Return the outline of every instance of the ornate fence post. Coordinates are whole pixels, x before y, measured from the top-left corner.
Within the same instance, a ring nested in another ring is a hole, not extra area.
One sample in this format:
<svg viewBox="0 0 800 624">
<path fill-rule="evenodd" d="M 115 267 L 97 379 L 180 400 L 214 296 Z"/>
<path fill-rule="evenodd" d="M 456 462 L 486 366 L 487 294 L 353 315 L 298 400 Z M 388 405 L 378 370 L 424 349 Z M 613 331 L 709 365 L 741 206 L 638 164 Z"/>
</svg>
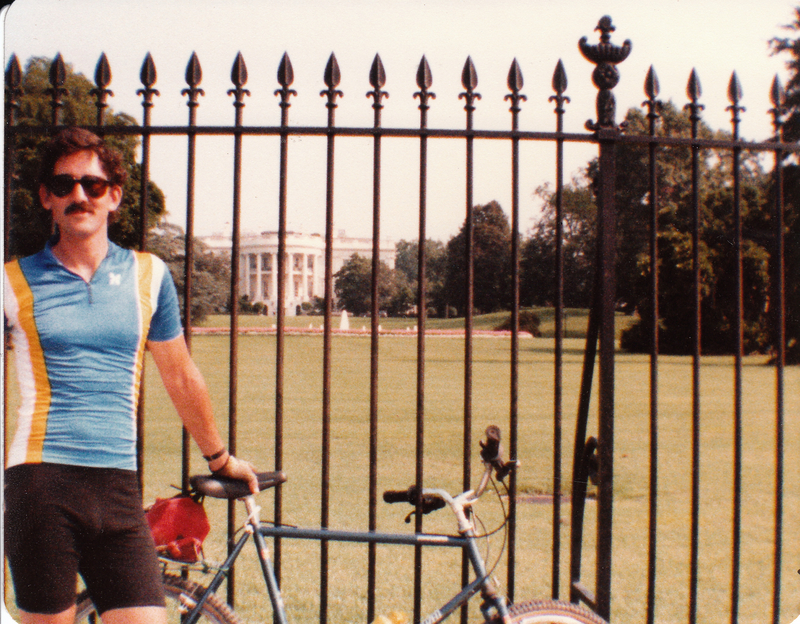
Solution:
<svg viewBox="0 0 800 624">
<path fill-rule="evenodd" d="M 598 280 L 595 286 L 598 290 L 600 357 L 599 377 L 598 496 L 596 597 L 598 614 L 606 619 L 610 619 L 613 470 L 615 309 L 616 274 L 615 269 L 616 221 L 615 196 L 615 152 L 616 140 L 622 130 L 615 122 L 615 98 L 611 90 L 619 83 L 619 73 L 615 65 L 626 59 L 631 50 L 631 42 L 627 39 L 621 47 L 610 44 L 610 35 L 615 29 L 609 16 L 603 16 L 596 27 L 601 33 L 600 44 L 589 45 L 585 37 L 580 40 L 579 48 L 585 58 L 596 65 L 592 75 L 593 82 L 599 90 L 596 101 L 597 122 L 587 121 L 586 128 L 595 132 L 599 143 L 599 173 L 597 181 L 598 233 Z"/>
</svg>

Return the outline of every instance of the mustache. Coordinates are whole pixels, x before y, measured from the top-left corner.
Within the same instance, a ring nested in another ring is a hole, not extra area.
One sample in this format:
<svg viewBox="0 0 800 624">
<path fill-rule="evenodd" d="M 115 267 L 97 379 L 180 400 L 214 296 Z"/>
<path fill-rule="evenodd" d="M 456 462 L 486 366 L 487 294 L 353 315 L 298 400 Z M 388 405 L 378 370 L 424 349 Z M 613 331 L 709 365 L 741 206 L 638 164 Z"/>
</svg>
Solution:
<svg viewBox="0 0 800 624">
<path fill-rule="evenodd" d="M 71 204 L 65 209 L 64 214 L 69 215 L 74 213 L 88 211 L 88 204 L 81 202 L 79 203 L 75 203 Z"/>
</svg>

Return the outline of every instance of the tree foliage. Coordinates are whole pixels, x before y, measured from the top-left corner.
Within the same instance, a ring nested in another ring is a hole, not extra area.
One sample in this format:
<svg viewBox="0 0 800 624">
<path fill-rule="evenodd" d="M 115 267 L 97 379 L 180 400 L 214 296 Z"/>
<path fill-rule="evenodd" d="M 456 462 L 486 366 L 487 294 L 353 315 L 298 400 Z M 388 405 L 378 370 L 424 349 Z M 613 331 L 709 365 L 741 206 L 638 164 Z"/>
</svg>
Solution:
<svg viewBox="0 0 800 624">
<path fill-rule="evenodd" d="M 334 290 L 338 305 L 352 314 L 358 316 L 370 313 L 372 306 L 371 292 L 372 260 L 361 256 L 357 254 L 353 254 L 335 275 Z M 382 260 L 379 265 L 378 282 L 378 300 L 379 310 L 395 315 L 400 313 L 409 306 L 412 298 L 410 288 L 403 274 L 388 267 Z"/>
<path fill-rule="evenodd" d="M 229 312 L 230 296 L 230 257 L 224 254 L 213 253 L 201 240 L 195 238 L 193 258 L 191 313 L 192 323 L 200 323 L 209 314 Z M 179 293 L 182 293 L 185 283 L 185 233 L 179 226 L 163 222 L 148 234 L 148 250 L 161 258 L 167 264 Z M 179 296 L 182 322 L 186 322 L 184 299 Z"/>
<path fill-rule="evenodd" d="M 792 158 L 787 157 L 784 166 L 785 233 L 786 299 L 786 361 L 792 363 L 800 363 L 800 167 L 796 156 Z M 785 106 L 787 114 L 783 128 L 783 137 L 786 142 L 795 142 L 800 140 L 800 5 L 794 8 L 793 21 L 784 28 L 795 35 L 792 37 L 774 38 L 771 42 L 773 53 L 787 54 L 786 66 L 789 73 L 789 79 L 785 89 Z"/>
<path fill-rule="evenodd" d="M 693 291 L 692 152 L 688 149 L 671 148 L 659 150 L 657 174 L 658 208 L 660 347 L 664 353 L 691 353 L 694 319 L 690 295 Z M 700 243 L 702 350 L 707 353 L 729 353 L 735 343 L 736 301 L 733 191 L 730 152 L 707 149 L 700 153 Z M 640 320 L 623 335 L 623 347 L 636 352 L 649 349 L 650 290 L 649 247 L 649 151 L 646 146 L 621 142 L 617 147 L 615 207 L 617 211 L 617 303 L 623 308 L 639 311 Z M 767 194 L 770 183 L 755 155 L 741 155 L 741 193 L 742 221 L 745 238 L 742 251 L 745 294 L 744 329 L 746 351 L 763 351 L 769 342 L 766 315 L 769 290 L 769 256 L 761 240 L 768 225 Z M 565 305 L 588 305 L 593 277 L 596 212 L 593 181 L 600 175 L 597 158 L 589 163 L 585 177 L 576 179 L 564 189 Z M 546 187 L 538 191 L 545 201 L 544 217 L 538 224 L 523 253 L 526 304 L 552 303 L 555 236 L 555 193 Z M 687 112 L 667 103 L 661 108 L 659 135 L 669 137 L 691 137 L 691 122 Z M 633 108 L 626 115 L 627 132 L 634 135 L 649 133 L 649 121 L 641 110 Z M 714 132 L 702 122 L 699 129 L 700 138 L 731 138 L 727 132 Z"/>
<path fill-rule="evenodd" d="M 594 195 L 588 181 L 584 178 L 576 177 L 562 192 L 563 233 L 562 242 L 564 262 L 564 306 L 585 308 L 590 306 L 594 271 L 594 251 L 596 235 L 596 207 Z M 556 218 L 556 195 L 548 184 L 538 188 L 534 193 L 544 201 L 544 208 L 529 237 L 521 247 L 521 304 L 525 306 L 553 306 L 556 300 L 555 281 L 557 227 Z"/>
<path fill-rule="evenodd" d="M 700 154 L 700 196 L 701 346 L 704 353 L 730 353 L 735 343 L 735 326 L 737 313 L 734 202 L 732 181 L 732 157 L 729 151 L 705 150 Z M 693 293 L 692 243 L 691 150 L 672 149 L 660 150 L 657 179 L 659 220 L 659 273 L 660 349 L 666 353 L 691 353 L 695 321 L 689 293 Z M 619 145 L 617 166 L 618 252 L 618 299 L 634 303 L 643 320 L 623 337 L 623 346 L 631 350 L 647 351 L 648 320 L 650 316 L 648 241 L 649 195 L 647 170 L 649 154 L 642 146 Z M 742 225 L 744 237 L 742 249 L 744 293 L 744 347 L 747 352 L 763 352 L 769 343 L 765 313 L 769 294 L 769 254 L 758 239 L 768 226 L 767 192 L 769 181 L 755 155 L 742 154 L 740 172 Z M 668 102 L 661 110 L 660 132 L 667 136 L 691 136 L 691 124 L 688 114 Z M 631 109 L 626 118 L 630 133 L 646 134 L 648 121 L 639 109 Z M 727 132 L 712 133 L 703 123 L 699 133 L 704 137 L 731 138 Z"/>
<path fill-rule="evenodd" d="M 429 239 L 425 241 L 426 267 L 425 277 L 426 283 L 426 298 L 428 305 L 444 317 L 447 311 L 446 307 L 445 288 L 447 269 L 447 250 L 442 242 Z M 395 267 L 399 278 L 404 279 L 409 286 L 410 292 L 408 307 L 415 305 L 417 301 L 418 288 L 419 245 L 417 241 L 400 240 L 396 245 Z"/>
<path fill-rule="evenodd" d="M 486 313 L 510 308 L 512 292 L 511 281 L 511 230 L 508 219 L 498 202 L 492 201 L 487 204 L 473 207 L 471 211 L 473 226 L 474 278 L 474 309 L 482 313 Z M 466 248 L 467 224 L 466 219 L 461 229 L 447 244 L 447 270 L 445 292 L 448 304 L 458 310 L 459 315 L 464 315 L 467 303 L 467 286 L 466 279 L 467 271 Z"/>
<path fill-rule="evenodd" d="M 39 205 L 37 182 L 40 150 L 47 137 L 40 135 L 21 135 L 16 139 L 14 177 L 11 200 L 10 256 L 28 255 L 40 250 L 51 234 L 50 214 Z M 135 159 L 139 140 L 136 136 L 108 135 L 105 140 L 121 153 L 128 173 L 128 179 L 123 188 L 123 198 L 115 219 L 109 229 L 109 237 L 116 243 L 128 248 L 137 247 L 140 236 L 139 212 L 141 184 L 141 170 Z M 29 60 L 23 73 L 17 120 L 18 126 L 52 126 L 51 98 L 46 92 L 50 88 L 49 77 L 50 59 L 35 57 Z M 92 125 L 96 124 L 97 110 L 90 92 L 95 87 L 85 76 L 74 72 L 71 65 L 66 65 L 66 76 L 61 121 L 63 125 Z M 165 212 L 164 193 L 151 181 L 148 187 L 149 193 L 147 227 L 153 227 Z M 128 115 L 107 109 L 104 122 L 110 126 L 135 125 L 135 120 Z"/>
</svg>

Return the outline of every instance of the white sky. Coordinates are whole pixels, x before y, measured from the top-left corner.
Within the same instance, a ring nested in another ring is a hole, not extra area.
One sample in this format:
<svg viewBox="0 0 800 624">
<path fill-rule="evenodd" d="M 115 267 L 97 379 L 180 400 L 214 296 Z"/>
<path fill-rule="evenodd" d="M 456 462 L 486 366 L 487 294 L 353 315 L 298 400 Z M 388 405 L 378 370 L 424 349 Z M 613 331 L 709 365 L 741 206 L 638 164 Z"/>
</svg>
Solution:
<svg viewBox="0 0 800 624">
<path fill-rule="evenodd" d="M 197 53 L 203 70 L 198 125 L 234 125 L 230 75 L 236 53 L 242 51 L 249 73 L 244 125 L 280 125 L 276 72 L 284 51 L 291 57 L 295 78 L 290 119 L 291 125 L 324 126 L 326 121 L 323 74 L 330 53 L 335 52 L 343 76 L 336 125 L 371 127 L 372 113 L 368 75 L 375 54 L 380 53 L 387 76 L 383 126 L 419 127 L 415 77 L 422 54 L 428 59 L 433 75 L 430 128 L 463 128 L 465 123 L 460 76 L 467 57 L 471 56 L 479 77 L 475 129 L 509 129 L 506 77 L 514 57 L 519 61 L 525 81 L 520 129 L 551 132 L 555 127 L 551 82 L 557 60 L 563 60 L 569 83 L 565 131 L 583 133 L 586 119 L 596 119 L 590 63 L 581 57 L 576 43 L 583 35 L 596 44 L 599 35 L 593 30 L 601 16 L 610 14 L 617 29 L 611 40 L 619 46 L 627 38 L 634 44 L 629 58 L 619 66 L 622 78 L 616 89 L 618 122 L 629 107 L 642 105 L 645 74 L 652 63 L 660 80 L 662 99 L 684 106 L 686 85 L 692 67 L 697 70 L 703 90 L 704 120 L 716 129 L 729 127 L 727 84 L 735 69 L 744 90 L 741 136 L 761 140 L 771 135 L 769 88 L 776 73 L 786 83 L 785 59 L 768 55 L 768 39 L 785 34 L 780 27 L 791 22 L 797 0 L 501 0 L 340 0 L 325 2 L 321 0 L 16 0 L 5 17 L 5 59 L 15 52 L 23 65 L 31 56 L 61 56 L 91 80 L 100 54 L 105 51 L 113 73 L 111 107 L 142 120 L 139 74 L 147 51 L 153 55 L 158 73 L 153 125 L 187 124 L 184 72 L 193 51 Z M 416 238 L 418 231 L 418 140 L 383 139 L 382 236 L 394 240 Z M 335 227 L 354 237 L 372 235 L 372 140 L 340 137 L 336 141 Z M 428 236 L 446 241 L 462 224 L 466 209 L 464 140 L 429 140 Z M 199 137 L 197 146 L 196 234 L 230 230 L 233 168 L 233 138 Z M 324 233 L 325 183 L 325 138 L 292 138 L 289 150 L 289 229 Z M 242 231 L 277 230 L 278 178 L 278 140 L 272 137 L 245 137 L 242 188 Z M 186 137 L 153 137 L 151 179 L 165 191 L 171 221 L 184 225 L 186 204 Z M 474 205 L 497 199 L 508 213 L 511 207 L 509 142 L 476 140 Z M 529 230 L 540 207 L 533 190 L 554 177 L 554 145 L 524 142 L 521 151 L 521 231 Z M 566 173 L 569 178 L 596 153 L 592 145 L 566 145 Z"/>
</svg>

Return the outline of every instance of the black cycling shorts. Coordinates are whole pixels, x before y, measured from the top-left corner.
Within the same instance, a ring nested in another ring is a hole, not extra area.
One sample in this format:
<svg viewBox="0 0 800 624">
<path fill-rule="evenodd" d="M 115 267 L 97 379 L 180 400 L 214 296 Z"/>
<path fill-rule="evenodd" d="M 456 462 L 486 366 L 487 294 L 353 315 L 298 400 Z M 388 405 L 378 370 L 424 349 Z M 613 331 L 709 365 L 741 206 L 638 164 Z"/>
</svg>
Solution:
<svg viewBox="0 0 800 624">
<path fill-rule="evenodd" d="M 5 474 L 4 545 L 12 575 L 17 605 L 24 612 L 49 614 L 59 613 L 71 607 L 76 600 L 77 574 L 81 575 L 98 612 L 127 607 L 164 606 L 164 596 L 154 544 L 143 512 L 137 477 L 133 471 L 48 464 L 27 464 L 10 467 Z"/>
</svg>

